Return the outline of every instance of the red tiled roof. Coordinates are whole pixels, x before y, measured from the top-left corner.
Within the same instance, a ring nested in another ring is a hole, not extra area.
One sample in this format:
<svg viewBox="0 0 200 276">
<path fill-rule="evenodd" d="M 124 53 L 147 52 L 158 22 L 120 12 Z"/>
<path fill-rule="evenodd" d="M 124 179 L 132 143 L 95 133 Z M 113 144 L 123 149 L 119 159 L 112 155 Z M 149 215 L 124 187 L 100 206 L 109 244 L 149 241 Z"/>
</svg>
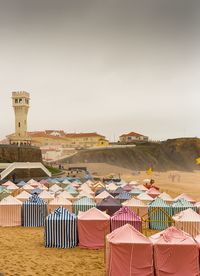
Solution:
<svg viewBox="0 0 200 276">
<path fill-rule="evenodd" d="M 98 137 L 105 138 L 105 136 L 98 134 L 94 132 L 95 133 L 69 133 L 65 134 L 65 137 L 73 138 L 77 138 L 90 137 Z"/>
<path fill-rule="evenodd" d="M 126 137 L 130 136 L 135 137 L 140 137 L 140 136 L 144 137 L 144 135 L 137 133 L 133 132 L 129 132 L 131 133 L 121 135 L 120 137 Z"/>
</svg>

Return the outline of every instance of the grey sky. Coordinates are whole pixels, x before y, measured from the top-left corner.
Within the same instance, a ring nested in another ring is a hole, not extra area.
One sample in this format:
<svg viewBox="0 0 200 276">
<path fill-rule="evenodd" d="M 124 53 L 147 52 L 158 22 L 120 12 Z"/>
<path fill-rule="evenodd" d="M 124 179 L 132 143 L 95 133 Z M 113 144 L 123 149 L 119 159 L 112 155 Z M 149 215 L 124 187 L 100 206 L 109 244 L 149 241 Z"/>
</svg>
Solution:
<svg viewBox="0 0 200 276">
<path fill-rule="evenodd" d="M 200 12 L 199 1 L 173 0 L 146 1 L 142 0 L 135 1 L 117 0 L 70 0 L 5 0 L 0 0 L 0 138 L 14 131 L 14 115 L 11 105 L 11 91 L 25 90 L 31 93 L 31 107 L 29 113 L 29 130 L 56 129 L 63 129 L 68 132 L 97 131 L 112 139 L 122 133 L 132 131 L 140 132 L 148 135 L 153 139 L 161 139 L 184 136 L 200 136 L 199 117 L 200 95 L 200 45 L 199 41 L 200 33 Z"/>
</svg>

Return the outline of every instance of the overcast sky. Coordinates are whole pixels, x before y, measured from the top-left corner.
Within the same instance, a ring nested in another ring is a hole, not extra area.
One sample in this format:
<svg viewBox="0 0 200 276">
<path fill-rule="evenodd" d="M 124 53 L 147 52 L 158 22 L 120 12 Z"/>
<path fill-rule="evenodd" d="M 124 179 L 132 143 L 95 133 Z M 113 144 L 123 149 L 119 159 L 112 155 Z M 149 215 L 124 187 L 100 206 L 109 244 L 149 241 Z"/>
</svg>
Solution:
<svg viewBox="0 0 200 276">
<path fill-rule="evenodd" d="M 185 136 L 200 136 L 200 9 L 198 0 L 159 0 L 155 1 L 133 0 L 70 0 L 0 0 L 0 138 L 14 131 L 14 114 L 11 104 L 11 92 L 21 90 L 29 91 L 31 95 L 31 106 L 28 119 L 29 131 L 48 129 L 63 129 L 67 132 L 91 132 L 96 131 L 107 136 L 111 140 L 126 132 L 133 131 L 147 135 L 154 139 L 162 139 Z"/>
</svg>

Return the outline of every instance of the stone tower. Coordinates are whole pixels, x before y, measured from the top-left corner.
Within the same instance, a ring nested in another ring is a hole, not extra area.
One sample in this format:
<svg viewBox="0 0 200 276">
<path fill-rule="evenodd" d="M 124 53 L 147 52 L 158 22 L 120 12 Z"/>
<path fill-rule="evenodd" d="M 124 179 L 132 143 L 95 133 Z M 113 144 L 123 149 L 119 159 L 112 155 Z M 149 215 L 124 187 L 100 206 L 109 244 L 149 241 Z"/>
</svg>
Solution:
<svg viewBox="0 0 200 276">
<path fill-rule="evenodd" d="M 31 137 L 28 136 L 27 131 L 27 118 L 30 98 L 29 93 L 22 91 L 18 92 L 12 92 L 12 102 L 15 114 L 15 134 L 14 134 L 9 137 L 10 143 L 11 144 L 15 144 L 19 146 L 22 145 L 31 145 Z"/>
</svg>

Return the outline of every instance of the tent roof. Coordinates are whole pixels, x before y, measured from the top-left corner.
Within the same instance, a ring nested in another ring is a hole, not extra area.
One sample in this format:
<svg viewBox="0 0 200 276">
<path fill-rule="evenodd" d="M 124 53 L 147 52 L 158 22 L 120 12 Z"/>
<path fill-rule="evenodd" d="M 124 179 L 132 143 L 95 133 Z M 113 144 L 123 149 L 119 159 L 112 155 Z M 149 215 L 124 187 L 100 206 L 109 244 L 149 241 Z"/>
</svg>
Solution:
<svg viewBox="0 0 200 276">
<path fill-rule="evenodd" d="M 6 187 L 8 191 L 9 190 L 15 190 L 19 189 L 19 187 L 13 183 L 13 184 Z"/>
<path fill-rule="evenodd" d="M 37 182 L 33 179 L 31 179 L 26 183 L 30 185 L 35 182 Z"/>
<path fill-rule="evenodd" d="M 34 189 L 31 185 L 27 184 L 23 186 L 23 189 L 27 190 L 25 189 L 29 190 L 33 190 Z"/>
<path fill-rule="evenodd" d="M 97 198 L 103 198 L 101 199 L 105 198 L 109 196 L 114 197 L 108 193 L 108 192 L 104 190 L 105 191 L 103 191 L 95 197 L 95 198 L 99 199 Z"/>
<path fill-rule="evenodd" d="M 65 198 L 69 198 L 73 199 L 74 198 L 70 193 L 65 190 L 61 192 L 58 196 L 59 197 Z"/>
<path fill-rule="evenodd" d="M 160 193 L 157 189 L 153 188 L 150 188 L 147 192 L 150 196 L 150 194 L 155 195 L 160 195 Z"/>
<path fill-rule="evenodd" d="M 119 200 L 119 199 L 114 198 L 110 196 L 107 197 L 101 200 L 101 202 L 96 205 L 98 206 L 121 206 L 121 204 Z"/>
<path fill-rule="evenodd" d="M 14 197 L 10 195 L 9 196 L 4 198 L 0 201 L 0 205 L 22 205 L 22 202 L 17 199 Z"/>
<path fill-rule="evenodd" d="M 56 192 L 62 190 L 62 188 L 56 184 L 55 184 L 48 189 L 51 191 Z"/>
<path fill-rule="evenodd" d="M 200 222 L 200 215 L 190 208 L 185 210 L 177 214 L 172 217 L 175 221 L 183 221 Z"/>
<path fill-rule="evenodd" d="M 147 205 L 145 203 L 138 199 L 133 198 L 131 199 L 126 201 L 122 203 L 123 206 L 134 207 L 134 206 L 139 207 L 147 207 Z"/>
<path fill-rule="evenodd" d="M 110 218 L 111 217 L 107 214 L 94 207 L 90 209 L 85 212 L 80 212 L 78 215 L 78 219 L 85 220 L 109 220 Z"/>
<path fill-rule="evenodd" d="M 72 204 L 68 199 L 60 197 L 57 197 L 53 199 L 49 202 L 49 205 L 72 205 Z"/>
<path fill-rule="evenodd" d="M 172 226 L 163 231 L 156 234 L 150 237 L 150 240 L 155 244 L 174 244 L 172 245 L 181 244 L 195 244 L 195 242 L 192 237 L 188 234 L 181 230 L 176 228 L 177 227 Z"/>
<path fill-rule="evenodd" d="M 157 197 L 155 200 L 150 203 L 149 204 L 150 207 L 169 207 L 169 205 L 162 199 Z"/>
<path fill-rule="evenodd" d="M 179 199 L 172 204 L 172 207 L 186 207 L 190 208 L 191 206 L 191 208 L 195 206 L 194 205 L 188 201 L 183 198 L 181 198 Z"/>
<path fill-rule="evenodd" d="M 52 213 L 47 216 L 47 220 L 67 220 L 71 221 L 72 219 L 72 221 L 76 220 L 76 215 L 71 213 L 66 209 L 62 206 L 59 207 L 52 212 Z"/>
<path fill-rule="evenodd" d="M 45 191 L 42 191 L 39 195 L 40 198 L 45 199 L 52 199 L 55 197 L 53 195 L 48 192 L 49 191 L 43 190 Z"/>
<path fill-rule="evenodd" d="M 139 198 L 137 199 L 144 200 L 153 201 L 153 198 L 146 193 L 142 193 L 136 197 Z"/>
<path fill-rule="evenodd" d="M 119 210 L 115 212 L 111 218 L 111 219 L 116 219 L 123 220 L 125 219 L 130 220 L 134 220 L 141 221 L 141 218 L 130 209 L 126 206 L 124 206 L 119 209 Z"/>
<path fill-rule="evenodd" d="M 4 183 L 1 185 L 4 186 L 14 185 L 14 183 L 10 181 L 8 181 Z"/>
<path fill-rule="evenodd" d="M 108 184 L 107 189 L 111 191 L 115 191 L 118 187 L 115 183 L 110 183 L 112 184 Z"/>
<path fill-rule="evenodd" d="M 31 195 L 31 194 L 26 191 L 23 191 L 14 198 L 19 199 L 27 199 L 32 196 Z"/>
<path fill-rule="evenodd" d="M 31 196 L 28 200 L 23 203 L 23 204 L 28 205 L 33 204 L 42 205 L 46 205 L 46 203 L 43 199 L 39 198 L 39 196 L 35 194 Z"/>
<path fill-rule="evenodd" d="M 96 205 L 94 201 L 91 199 L 87 197 L 83 197 L 79 199 L 74 202 L 74 205 L 89 205 L 93 206 Z"/>
<path fill-rule="evenodd" d="M 134 227 L 129 224 L 127 224 L 123 226 L 119 228 L 118 228 L 111 233 L 107 235 L 107 238 L 108 242 L 115 244 L 151 244 L 151 241 L 141 233 L 134 228 Z"/>
<path fill-rule="evenodd" d="M 131 198 L 131 194 L 127 192 L 123 192 L 121 193 L 114 198 L 121 199 L 126 199 L 126 200 Z"/>
<path fill-rule="evenodd" d="M 158 196 L 158 197 L 164 200 L 168 200 L 172 201 L 173 200 L 171 196 L 165 192 L 164 192 L 162 193 Z"/>
<path fill-rule="evenodd" d="M 182 193 L 182 194 L 178 196 L 174 199 L 175 201 L 179 199 L 184 199 L 190 202 L 195 202 L 195 200 L 193 199 L 188 195 L 184 193 Z"/>
</svg>

